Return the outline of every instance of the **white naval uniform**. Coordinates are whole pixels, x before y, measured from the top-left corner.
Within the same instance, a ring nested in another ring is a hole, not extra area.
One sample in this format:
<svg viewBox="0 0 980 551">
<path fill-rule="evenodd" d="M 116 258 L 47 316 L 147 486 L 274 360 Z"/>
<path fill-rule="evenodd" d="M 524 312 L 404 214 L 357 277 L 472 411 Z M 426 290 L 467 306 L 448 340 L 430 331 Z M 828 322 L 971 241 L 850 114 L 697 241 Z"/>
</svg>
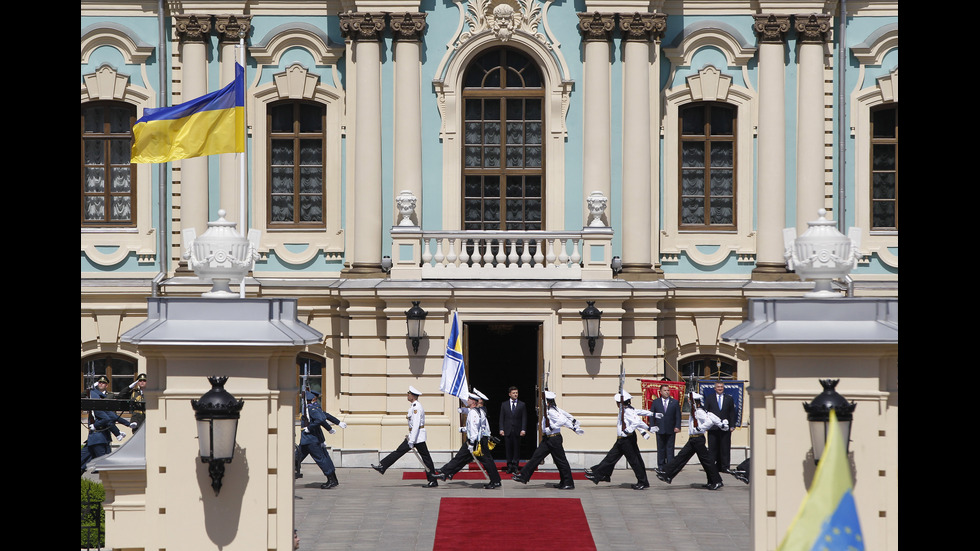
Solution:
<svg viewBox="0 0 980 551">
<path fill-rule="evenodd" d="M 426 442 L 426 432 L 424 427 L 425 423 L 425 414 L 424 409 L 418 400 L 414 400 L 409 407 L 407 412 L 408 426 L 409 431 L 407 439 L 409 447 L 414 447 L 416 443 L 422 442 Z"/>
</svg>

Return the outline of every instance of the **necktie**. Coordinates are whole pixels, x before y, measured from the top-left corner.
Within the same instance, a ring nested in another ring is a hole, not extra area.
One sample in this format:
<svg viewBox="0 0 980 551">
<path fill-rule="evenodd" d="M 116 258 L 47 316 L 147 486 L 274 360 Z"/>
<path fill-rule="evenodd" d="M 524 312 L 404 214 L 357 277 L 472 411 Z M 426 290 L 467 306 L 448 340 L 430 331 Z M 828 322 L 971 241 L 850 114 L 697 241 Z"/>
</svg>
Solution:
<svg viewBox="0 0 980 551">
<path fill-rule="evenodd" d="M 512 401 L 511 403 L 512 407 L 512 412 L 514 412 L 516 408 L 516 401 Z"/>
</svg>

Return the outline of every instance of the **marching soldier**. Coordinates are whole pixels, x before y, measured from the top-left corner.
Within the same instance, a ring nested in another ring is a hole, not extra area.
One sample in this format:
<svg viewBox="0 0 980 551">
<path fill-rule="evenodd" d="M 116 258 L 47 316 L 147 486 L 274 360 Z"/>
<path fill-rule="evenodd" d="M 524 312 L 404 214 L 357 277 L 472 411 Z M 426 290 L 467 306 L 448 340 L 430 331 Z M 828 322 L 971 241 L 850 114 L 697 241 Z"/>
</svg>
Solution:
<svg viewBox="0 0 980 551">
<path fill-rule="evenodd" d="M 451 480 L 454 475 L 472 460 L 476 459 L 474 452 L 481 443 L 481 435 L 484 419 L 479 409 L 479 402 L 481 398 L 477 395 L 470 392 L 467 401 L 467 417 L 465 427 L 461 427 L 460 431 L 466 434 L 466 440 L 455 456 L 440 469 L 436 471 L 435 475 L 443 480 Z M 486 489 L 493 489 L 501 486 L 500 477 L 495 468 L 489 468 L 486 473 L 491 481 L 483 487 Z M 489 450 L 484 446 L 485 451 L 479 460 L 481 465 L 486 465 L 486 460 L 492 461 L 489 457 Z"/>
<path fill-rule="evenodd" d="M 87 464 L 91 460 L 109 453 L 111 445 L 111 436 L 115 436 L 120 441 L 127 435 L 117 428 L 115 424 L 127 425 L 135 430 L 137 423 L 124 420 L 118 413 L 102 410 L 89 411 L 88 418 L 88 424 L 89 434 L 85 444 L 81 451 L 81 475 L 87 470 Z M 100 376 L 89 392 L 89 399 L 106 399 L 106 391 L 109 381 L 106 376 Z"/>
<path fill-rule="evenodd" d="M 132 384 L 122 391 L 117 394 L 120 399 L 126 399 L 141 403 L 145 403 L 144 398 L 144 392 L 147 382 L 147 378 L 145 373 L 139 373 Z M 145 420 L 145 412 L 137 410 L 132 413 L 131 420 L 137 424 L 134 432 L 140 429 Z"/>
<path fill-rule="evenodd" d="M 630 405 L 631 396 L 628 392 L 616 393 L 614 397 L 617 404 L 621 403 L 620 412 L 617 416 L 617 439 L 613 446 L 602 461 L 597 465 L 585 471 L 585 477 L 597 484 L 602 481 L 609 482 L 611 474 L 616 464 L 621 457 L 625 456 L 637 479 L 637 483 L 631 486 L 635 490 L 643 490 L 650 487 L 645 469 L 645 465 L 639 452 L 636 440 L 636 431 L 639 430 L 648 440 L 650 427 L 642 420 L 640 416 L 654 416 L 653 412 L 645 410 L 636 410 Z"/>
<path fill-rule="evenodd" d="M 426 470 L 427 487 L 434 487 L 438 486 L 437 478 L 434 474 L 435 470 L 431 457 L 427 449 L 425 427 L 425 412 L 418 399 L 423 393 L 411 385 L 406 396 L 410 404 L 407 415 L 409 432 L 406 438 L 398 448 L 382 459 L 378 465 L 371 465 L 376 471 L 383 475 L 388 468 L 403 455 L 412 449 L 416 450 Z"/>
<path fill-rule="evenodd" d="M 683 468 L 691 457 L 696 453 L 700 462 L 706 473 L 708 482 L 704 487 L 710 490 L 719 490 L 723 485 L 722 480 L 715 463 L 708 452 L 705 441 L 705 433 L 715 427 L 728 430 L 728 420 L 720 420 L 717 415 L 704 410 L 701 394 L 691 393 L 691 405 L 692 413 L 689 419 L 689 431 L 690 437 L 687 443 L 663 469 L 655 469 L 655 473 L 658 479 L 670 484 L 672 480 Z"/>
<path fill-rule="evenodd" d="M 295 456 L 295 478 L 302 478 L 301 467 L 302 460 L 308 455 L 313 457 L 315 462 L 327 478 L 327 482 L 321 484 L 320 489 L 329 489 L 339 485 L 334 465 L 325 448 L 325 438 L 321 429 L 325 427 L 330 434 L 337 432 L 329 423 L 338 424 L 343 430 L 347 427 L 346 423 L 340 421 L 335 417 L 323 411 L 318 403 L 318 393 L 306 390 L 305 397 L 307 403 L 304 413 L 304 423 L 300 443 Z"/>
<path fill-rule="evenodd" d="M 553 486 L 558 489 L 565 490 L 575 489 L 570 467 L 563 448 L 563 439 L 560 431 L 562 426 L 570 428 L 577 434 L 584 434 L 584 430 L 580 428 L 579 422 L 566 412 L 556 406 L 555 401 L 556 393 L 549 391 L 544 391 L 543 395 L 546 402 L 546 413 L 541 421 L 542 433 L 542 440 L 530 459 L 519 473 L 514 474 L 512 478 L 516 482 L 527 484 L 537 467 L 547 455 L 551 454 L 560 475 L 560 482 Z"/>
</svg>

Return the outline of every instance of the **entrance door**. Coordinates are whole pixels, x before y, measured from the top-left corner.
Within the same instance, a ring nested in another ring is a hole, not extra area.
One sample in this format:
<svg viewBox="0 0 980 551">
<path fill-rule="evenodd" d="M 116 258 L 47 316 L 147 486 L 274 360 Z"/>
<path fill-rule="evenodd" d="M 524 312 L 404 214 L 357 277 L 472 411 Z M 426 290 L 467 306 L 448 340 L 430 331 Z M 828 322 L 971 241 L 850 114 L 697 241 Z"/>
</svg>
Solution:
<svg viewBox="0 0 980 551">
<path fill-rule="evenodd" d="M 486 405 L 491 433 L 499 438 L 499 414 L 501 405 L 508 399 L 508 387 L 513 386 L 518 387 L 519 399 L 526 404 L 527 414 L 526 436 L 521 440 L 520 456 L 522 460 L 529 459 L 538 444 L 538 426 L 537 396 L 542 359 L 541 350 L 541 323 L 506 323 L 466 322 L 464 326 L 467 379 L 471 386 L 483 392 L 490 400 Z M 496 460 L 505 460 L 505 445 L 502 443 L 492 451 Z"/>
</svg>

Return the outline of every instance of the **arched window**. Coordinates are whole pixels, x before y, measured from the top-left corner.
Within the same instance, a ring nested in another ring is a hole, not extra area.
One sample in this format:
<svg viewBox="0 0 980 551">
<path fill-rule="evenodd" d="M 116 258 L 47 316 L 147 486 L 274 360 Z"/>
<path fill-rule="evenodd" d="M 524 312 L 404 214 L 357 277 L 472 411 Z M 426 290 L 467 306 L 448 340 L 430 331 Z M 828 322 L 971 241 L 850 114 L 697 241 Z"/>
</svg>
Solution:
<svg viewBox="0 0 980 551">
<path fill-rule="evenodd" d="M 679 376 L 689 383 L 695 379 L 715 378 L 728 379 L 737 379 L 737 365 L 729 359 L 716 356 L 698 356 L 700 357 L 689 358 L 680 362 L 679 371 Z"/>
<path fill-rule="evenodd" d="M 136 225 L 136 202 L 135 165 L 131 164 L 132 128 L 136 120 L 136 106 L 122 101 L 94 101 L 81 104 L 81 226 L 86 227 L 102 227 L 106 226 L 127 227 Z"/>
<path fill-rule="evenodd" d="M 898 230 L 898 128 L 899 124 L 897 103 L 890 103 L 870 108 L 871 120 L 871 230 Z"/>
<path fill-rule="evenodd" d="M 735 152 L 737 108 L 733 105 L 713 102 L 696 102 L 680 107 L 679 112 L 680 134 L 680 184 L 679 221 L 682 230 L 734 230 L 736 226 L 736 179 Z"/>
<path fill-rule="evenodd" d="M 267 109 L 269 165 L 268 181 L 269 227 L 308 228 L 325 228 L 324 209 L 325 205 L 326 139 L 325 127 L 326 105 L 317 102 L 285 100 L 271 104 Z"/>
<path fill-rule="evenodd" d="M 136 359 L 116 354 L 100 354 L 86 357 L 82 359 L 81 368 L 80 395 L 87 398 L 90 390 L 98 378 L 104 375 L 108 378 L 110 382 L 106 390 L 108 394 L 122 391 L 134 381 L 138 364 Z"/>
<path fill-rule="evenodd" d="M 544 90 L 541 70 L 527 55 L 513 48 L 494 48 L 481 54 L 470 63 L 463 78 L 464 126 L 463 155 L 463 228 L 467 230 L 542 230 L 544 218 L 544 108 Z"/>
</svg>

